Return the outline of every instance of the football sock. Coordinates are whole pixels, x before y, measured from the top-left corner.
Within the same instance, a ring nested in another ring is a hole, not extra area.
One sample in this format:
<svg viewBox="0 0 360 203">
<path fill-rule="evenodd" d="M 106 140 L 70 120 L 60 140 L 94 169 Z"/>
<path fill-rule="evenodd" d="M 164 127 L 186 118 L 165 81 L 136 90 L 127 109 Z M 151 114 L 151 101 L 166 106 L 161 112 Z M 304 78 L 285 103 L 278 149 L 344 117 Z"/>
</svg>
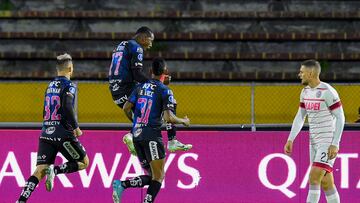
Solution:
<svg viewBox="0 0 360 203">
<path fill-rule="evenodd" d="M 309 190 L 307 198 L 306 203 L 318 203 L 318 202 L 320 198 L 320 185 L 309 185 Z"/>
<path fill-rule="evenodd" d="M 326 191 L 325 191 L 327 203 L 340 203 L 340 198 L 336 188 L 333 188 L 333 189 Z"/>
<path fill-rule="evenodd" d="M 131 188 L 138 187 L 143 187 L 150 184 L 151 178 L 152 180 L 151 176 L 145 175 L 140 175 L 142 176 L 135 177 L 131 179 L 123 181 L 121 181 L 122 186 L 125 188 L 126 188 L 133 187 Z"/>
<path fill-rule="evenodd" d="M 157 195 L 161 188 L 161 183 L 157 181 L 153 180 L 152 180 L 148 189 L 147 188 L 147 193 L 146 195 L 143 203 L 153 203 L 155 199 L 156 195 Z"/>
<path fill-rule="evenodd" d="M 72 173 L 78 171 L 79 167 L 77 162 L 67 162 L 58 166 L 54 166 L 54 171 L 57 176 L 57 174 L 68 173 Z"/>
<path fill-rule="evenodd" d="M 30 176 L 26 183 L 25 184 L 25 185 L 21 193 L 19 200 L 20 201 L 26 202 L 29 198 L 30 197 L 32 192 L 34 191 L 36 187 L 39 182 L 38 178 L 34 176 Z"/>
<path fill-rule="evenodd" d="M 168 141 L 170 141 L 176 139 L 176 127 L 175 125 L 170 123 L 166 123 L 166 128 L 168 137 Z"/>
</svg>

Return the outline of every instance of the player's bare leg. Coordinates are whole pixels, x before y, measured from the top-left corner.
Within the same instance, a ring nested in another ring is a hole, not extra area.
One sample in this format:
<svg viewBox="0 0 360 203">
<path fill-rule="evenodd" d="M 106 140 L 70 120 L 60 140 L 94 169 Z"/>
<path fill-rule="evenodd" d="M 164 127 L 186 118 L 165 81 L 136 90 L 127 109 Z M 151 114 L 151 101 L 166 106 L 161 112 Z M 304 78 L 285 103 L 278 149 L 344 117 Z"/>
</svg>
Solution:
<svg viewBox="0 0 360 203">
<path fill-rule="evenodd" d="M 46 177 L 45 185 L 48 192 L 52 191 L 54 187 L 54 179 L 57 174 L 67 173 L 71 173 L 76 172 L 80 170 L 82 170 L 88 167 L 89 163 L 89 159 L 87 155 L 86 155 L 82 161 L 76 162 L 67 162 L 59 166 L 50 165 L 45 169 Z"/>
<path fill-rule="evenodd" d="M 326 173 L 322 179 L 321 183 L 321 187 L 325 193 L 326 197 L 328 203 L 340 203 L 340 198 L 335 185 L 334 182 L 333 173 Z"/>
<path fill-rule="evenodd" d="M 324 176 L 326 171 L 322 168 L 314 166 L 312 166 L 309 177 L 309 190 L 306 202 L 309 203 L 318 203 L 318 202 L 320 198 L 321 190 L 320 192 L 320 187 L 322 179 Z"/>
<path fill-rule="evenodd" d="M 33 176 L 30 176 L 25 185 L 17 202 L 19 203 L 23 203 L 27 201 L 31 195 L 31 194 L 35 189 L 37 185 L 45 176 L 45 169 L 50 165 L 44 164 L 36 166 L 36 169 L 32 175 Z"/>
</svg>

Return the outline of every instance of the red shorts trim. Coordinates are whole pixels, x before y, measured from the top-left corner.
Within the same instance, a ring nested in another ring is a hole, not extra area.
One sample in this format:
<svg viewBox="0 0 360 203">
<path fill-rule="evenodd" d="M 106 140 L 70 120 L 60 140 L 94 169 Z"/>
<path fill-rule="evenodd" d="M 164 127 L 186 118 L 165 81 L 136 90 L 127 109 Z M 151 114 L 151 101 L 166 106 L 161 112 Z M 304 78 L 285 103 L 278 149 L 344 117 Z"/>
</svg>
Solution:
<svg viewBox="0 0 360 203">
<path fill-rule="evenodd" d="M 333 170 L 333 168 L 326 164 L 317 162 L 315 162 L 311 165 L 317 167 L 318 167 L 323 169 L 329 173 L 331 173 Z"/>
</svg>

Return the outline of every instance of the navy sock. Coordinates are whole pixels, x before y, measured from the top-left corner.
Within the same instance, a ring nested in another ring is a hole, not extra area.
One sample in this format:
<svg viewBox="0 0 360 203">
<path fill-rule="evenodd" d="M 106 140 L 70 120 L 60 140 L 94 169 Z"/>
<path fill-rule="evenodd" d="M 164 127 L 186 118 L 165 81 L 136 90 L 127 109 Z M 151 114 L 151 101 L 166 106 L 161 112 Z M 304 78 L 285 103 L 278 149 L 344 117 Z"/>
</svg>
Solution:
<svg viewBox="0 0 360 203">
<path fill-rule="evenodd" d="M 168 141 L 170 141 L 176 139 L 176 127 L 175 125 L 170 123 L 166 123 L 166 128 L 168 137 Z"/>
<path fill-rule="evenodd" d="M 131 188 L 138 187 L 143 187 L 150 184 L 152 177 L 148 175 L 140 175 L 142 176 L 135 177 L 131 179 L 123 181 L 121 183 L 124 188 L 126 188 L 133 187 Z"/>
<path fill-rule="evenodd" d="M 57 176 L 57 174 L 68 173 L 72 173 L 78 171 L 79 167 L 77 162 L 67 162 L 58 166 L 54 166 L 54 171 Z"/>
<path fill-rule="evenodd" d="M 147 193 L 143 203 L 153 203 L 155 199 L 156 195 L 157 195 L 161 188 L 161 183 L 157 181 L 153 180 L 152 180 L 147 191 Z"/>
<path fill-rule="evenodd" d="M 20 196 L 19 201 L 23 201 L 26 202 L 29 198 L 30 197 L 32 192 L 34 191 L 36 187 L 39 182 L 38 178 L 34 176 L 30 176 L 26 183 L 25 184 L 25 185 L 22 191 Z"/>
</svg>

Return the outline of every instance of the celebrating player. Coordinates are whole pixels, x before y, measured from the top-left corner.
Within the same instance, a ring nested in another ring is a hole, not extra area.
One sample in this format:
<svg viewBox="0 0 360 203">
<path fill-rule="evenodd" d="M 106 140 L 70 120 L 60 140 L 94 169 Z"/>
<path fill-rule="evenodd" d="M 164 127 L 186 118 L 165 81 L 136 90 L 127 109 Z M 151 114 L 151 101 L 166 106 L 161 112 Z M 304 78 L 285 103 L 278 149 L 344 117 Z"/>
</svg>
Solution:
<svg viewBox="0 0 360 203">
<path fill-rule="evenodd" d="M 129 180 L 122 181 L 118 180 L 114 180 L 113 185 L 113 197 L 114 203 L 119 203 L 121 200 L 122 192 L 127 188 L 136 187 L 140 188 L 149 185 L 144 201 L 144 203 L 150 203 L 154 202 L 156 196 L 160 189 L 165 174 L 164 170 L 165 158 L 165 149 L 162 140 L 161 130 L 160 128 L 162 124 L 162 115 L 167 122 L 181 124 L 189 127 L 190 121 L 186 116 L 182 119 L 177 117 L 173 114 L 174 108 L 174 98 L 171 90 L 159 80 L 163 77 L 166 69 L 165 61 L 162 59 L 155 59 L 152 68 L 154 76 L 154 79 L 148 81 L 137 86 L 124 106 L 124 110 L 127 117 L 133 121 L 133 126 L 132 130 L 135 149 L 140 162 L 142 166 L 148 173 L 148 175 L 142 175 Z M 132 109 L 134 108 L 134 115 L 132 115 Z"/>
<path fill-rule="evenodd" d="M 71 56 L 68 54 L 64 54 L 57 57 L 57 63 L 56 67 L 58 76 L 54 80 L 50 82 L 46 90 L 45 94 L 43 116 L 43 125 L 41 134 L 39 140 L 39 144 L 37 156 L 37 164 L 35 172 L 28 179 L 17 202 L 19 203 L 23 203 L 27 201 L 39 182 L 47 175 L 46 188 L 48 191 L 52 191 L 54 184 L 54 178 L 57 174 L 70 173 L 85 169 L 89 164 L 89 159 L 83 147 L 77 138 L 83 134 L 79 127 L 76 118 L 76 113 L 74 109 L 74 103 L 76 95 L 76 88 L 70 80 L 73 72 L 73 65 Z M 59 166 L 55 166 L 53 165 L 58 152 L 60 152 L 69 161 Z"/>
</svg>

